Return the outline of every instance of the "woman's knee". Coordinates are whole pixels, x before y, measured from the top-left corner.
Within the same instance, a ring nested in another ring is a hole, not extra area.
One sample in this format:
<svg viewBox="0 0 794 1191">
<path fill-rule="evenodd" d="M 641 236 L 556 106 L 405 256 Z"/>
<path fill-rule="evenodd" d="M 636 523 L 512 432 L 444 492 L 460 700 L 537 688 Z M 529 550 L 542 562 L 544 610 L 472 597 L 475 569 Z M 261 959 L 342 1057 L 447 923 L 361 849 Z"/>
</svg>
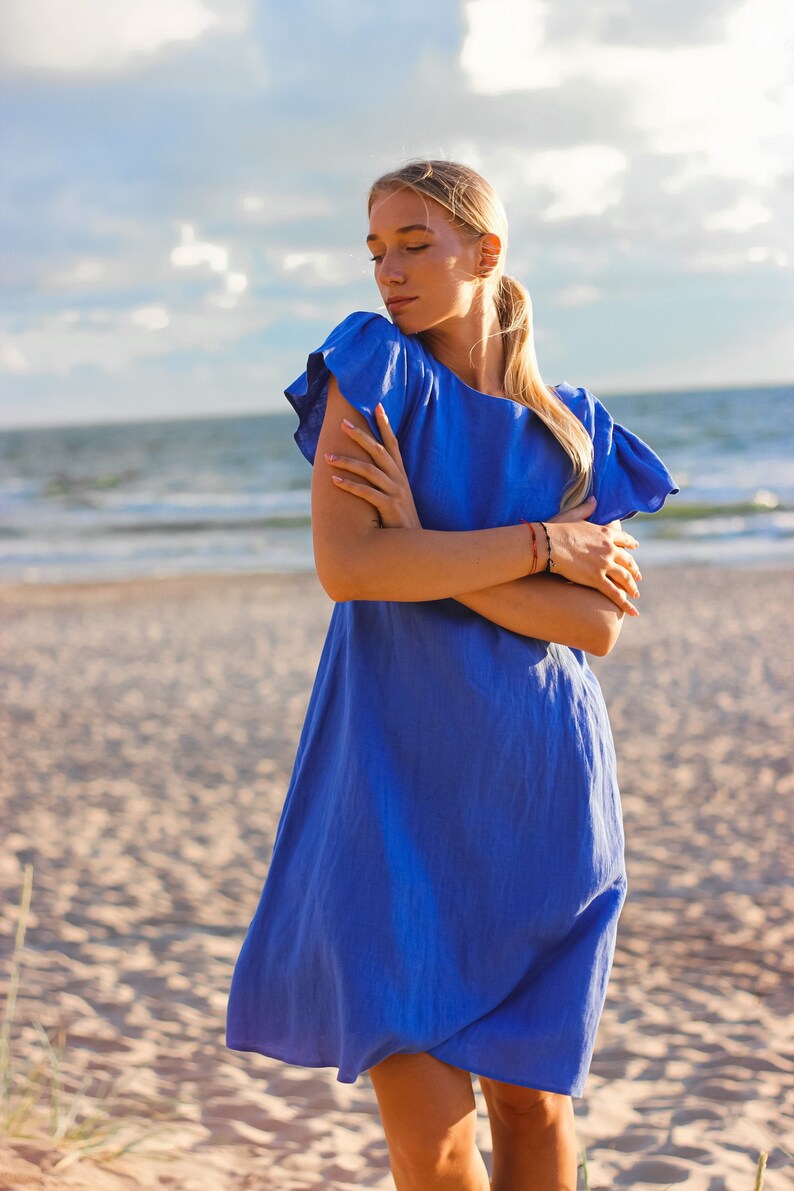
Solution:
<svg viewBox="0 0 794 1191">
<path fill-rule="evenodd" d="M 476 1141 L 476 1105 L 469 1073 L 444 1063 L 425 1053 L 420 1055 L 394 1055 L 369 1070 L 377 1098 L 395 1175 L 399 1172 L 404 1176 L 400 1185 L 410 1186 L 410 1177 L 426 1179 L 425 1186 L 431 1186 L 458 1171 L 464 1172 L 470 1164 Z"/>
<path fill-rule="evenodd" d="M 511 1084 L 483 1077 L 479 1077 L 490 1115 L 496 1115 L 500 1121 L 515 1128 L 540 1129 L 566 1123 L 574 1115 L 571 1096 Z"/>
</svg>

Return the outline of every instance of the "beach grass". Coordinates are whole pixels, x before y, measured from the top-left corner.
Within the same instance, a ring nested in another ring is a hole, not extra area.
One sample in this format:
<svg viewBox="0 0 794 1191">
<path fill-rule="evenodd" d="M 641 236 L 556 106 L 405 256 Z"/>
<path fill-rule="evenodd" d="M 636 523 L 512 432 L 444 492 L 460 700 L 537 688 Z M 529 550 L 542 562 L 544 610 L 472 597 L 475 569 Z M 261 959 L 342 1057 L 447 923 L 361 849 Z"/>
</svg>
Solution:
<svg viewBox="0 0 794 1191">
<path fill-rule="evenodd" d="M 6 999 L 0 1029 L 0 1131 L 8 1137 L 47 1140 L 63 1152 L 52 1170 L 60 1171 L 87 1157 L 99 1162 L 118 1161 L 172 1127 L 168 1123 L 179 1111 L 178 1099 L 165 1099 L 147 1106 L 146 1120 L 135 1109 L 140 1103 L 126 1099 L 126 1086 L 135 1073 L 130 1071 L 112 1081 L 101 1093 L 89 1090 L 96 1077 L 86 1075 L 75 1088 L 63 1070 L 67 1036 L 62 1026 L 51 1036 L 39 1021 L 30 1023 L 39 1045 L 33 1050 L 27 1048 L 24 1057 L 14 1052 L 13 1037 L 24 944 L 32 897 L 33 865 L 25 865 Z M 146 1144 L 146 1157 L 167 1159 L 173 1156 L 173 1150 L 153 1148 Z"/>
<path fill-rule="evenodd" d="M 767 1152 L 762 1152 L 759 1156 L 754 1191 L 762 1191 L 764 1180 L 768 1154 Z"/>
<path fill-rule="evenodd" d="M 768 1152 L 762 1151 L 759 1155 L 756 1171 L 756 1177 L 754 1187 L 754 1191 L 762 1191 L 763 1187 L 768 1156 Z M 591 1191 L 588 1172 L 586 1152 L 583 1147 L 580 1154 L 580 1159 L 578 1164 L 583 1173 L 584 1191 Z M 669 1191 L 675 1184 L 668 1184 L 663 1191 Z"/>
<path fill-rule="evenodd" d="M 584 1147 L 581 1151 L 581 1155 L 579 1165 L 582 1169 L 583 1173 L 584 1187 L 584 1191 L 590 1191 L 589 1174 L 588 1175 L 587 1159 Z"/>
</svg>

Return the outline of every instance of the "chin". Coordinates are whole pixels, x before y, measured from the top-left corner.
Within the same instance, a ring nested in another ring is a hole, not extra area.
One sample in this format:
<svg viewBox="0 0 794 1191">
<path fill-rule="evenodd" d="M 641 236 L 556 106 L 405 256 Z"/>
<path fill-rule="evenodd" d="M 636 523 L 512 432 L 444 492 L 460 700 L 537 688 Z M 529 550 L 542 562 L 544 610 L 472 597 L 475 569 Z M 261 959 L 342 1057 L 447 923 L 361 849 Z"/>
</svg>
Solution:
<svg viewBox="0 0 794 1191">
<path fill-rule="evenodd" d="M 393 314 L 389 312 L 388 316 L 393 324 L 404 334 L 409 335 L 417 334 L 426 328 L 424 323 L 414 315 L 409 309 L 405 311 Z"/>
</svg>

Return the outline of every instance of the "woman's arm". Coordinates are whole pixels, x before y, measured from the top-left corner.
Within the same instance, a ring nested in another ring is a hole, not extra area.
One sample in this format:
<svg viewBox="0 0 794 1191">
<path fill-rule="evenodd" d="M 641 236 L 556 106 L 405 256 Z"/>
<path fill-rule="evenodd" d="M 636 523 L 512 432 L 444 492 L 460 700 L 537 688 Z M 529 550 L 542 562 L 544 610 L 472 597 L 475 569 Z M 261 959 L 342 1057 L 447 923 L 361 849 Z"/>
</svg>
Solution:
<svg viewBox="0 0 794 1191">
<path fill-rule="evenodd" d="M 364 491 L 373 494 L 370 487 L 344 477 L 342 488 L 332 480 L 333 466 L 314 467 L 312 486 L 312 517 L 317 575 L 329 596 L 336 601 L 357 600 L 421 601 L 467 595 L 529 575 L 532 539 L 529 526 L 523 524 L 471 531 L 437 531 L 398 524 L 384 532 L 376 509 L 368 501 Z M 618 546 L 636 544 L 632 536 L 606 527 L 582 522 L 577 525 L 555 525 L 554 555 L 561 573 L 576 582 L 583 574 L 585 586 L 598 586 L 611 602 L 632 614 L 637 614 L 626 593 L 609 578 L 608 571 L 620 571 L 614 561 Z M 363 415 L 344 399 L 333 376 L 329 383 L 326 412 L 317 447 L 317 462 L 326 454 L 341 454 L 372 466 L 373 456 L 384 469 L 394 463 L 384 445 L 373 441 Z M 341 426 L 345 417 L 371 441 L 374 456 Z M 546 566 L 546 540 L 538 542 L 539 568 Z M 627 592 L 637 595 L 637 587 L 628 571 Z"/>
<path fill-rule="evenodd" d="M 384 533 L 374 508 L 332 482 L 332 468 L 315 466 L 312 485 L 312 516 L 315 562 L 319 580 L 334 601 L 363 600 L 420 601 L 450 597 L 527 575 L 531 558 L 531 530 L 522 524 L 493 529 L 451 532 L 402 527 Z M 369 434 L 369 428 L 362 414 L 343 398 L 333 375 L 329 383 L 326 411 L 317 446 L 316 461 L 325 453 L 342 453 L 369 461 L 370 457 L 362 446 L 344 434 L 341 424 L 344 417 Z"/>
<path fill-rule="evenodd" d="M 564 583 L 547 575 L 537 575 L 500 584 L 454 597 L 461 603 L 496 624 L 518 634 L 568 646 L 604 657 L 614 647 L 620 632 L 624 614 L 610 599 L 593 589 L 570 583 Z"/>
</svg>

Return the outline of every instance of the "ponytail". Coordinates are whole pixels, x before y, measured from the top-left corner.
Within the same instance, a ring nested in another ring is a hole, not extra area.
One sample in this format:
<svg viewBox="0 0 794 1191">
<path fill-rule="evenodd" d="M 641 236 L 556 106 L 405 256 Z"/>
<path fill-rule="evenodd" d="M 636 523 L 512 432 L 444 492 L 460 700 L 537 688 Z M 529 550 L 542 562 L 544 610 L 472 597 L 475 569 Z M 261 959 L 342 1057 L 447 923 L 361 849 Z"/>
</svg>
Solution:
<svg viewBox="0 0 794 1191">
<path fill-rule="evenodd" d="M 576 506 L 586 498 L 590 487 L 593 461 L 593 443 L 583 424 L 565 405 L 554 391 L 544 383 L 537 364 L 532 331 L 532 309 L 530 296 L 524 285 L 503 273 L 497 284 L 495 302 L 505 348 L 505 395 L 535 412 L 557 439 L 571 460 L 573 475 L 563 495 L 560 511 Z"/>
</svg>

